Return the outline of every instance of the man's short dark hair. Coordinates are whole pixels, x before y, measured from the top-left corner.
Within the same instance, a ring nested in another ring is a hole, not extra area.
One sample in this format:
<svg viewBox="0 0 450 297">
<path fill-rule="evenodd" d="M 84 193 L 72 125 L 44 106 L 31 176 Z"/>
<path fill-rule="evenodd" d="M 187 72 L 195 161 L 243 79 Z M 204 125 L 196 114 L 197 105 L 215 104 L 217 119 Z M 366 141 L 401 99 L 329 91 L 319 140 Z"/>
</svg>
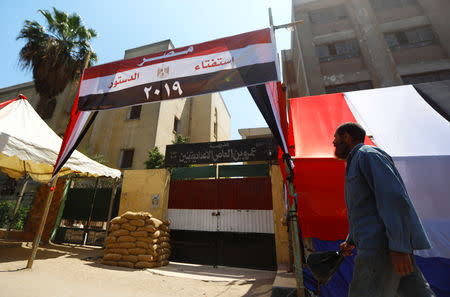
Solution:
<svg viewBox="0 0 450 297">
<path fill-rule="evenodd" d="M 345 134 L 347 132 L 355 142 L 364 142 L 365 137 L 366 133 L 362 126 L 357 123 L 349 122 L 341 124 L 338 128 L 337 127 L 336 133 L 341 136 Z"/>
</svg>

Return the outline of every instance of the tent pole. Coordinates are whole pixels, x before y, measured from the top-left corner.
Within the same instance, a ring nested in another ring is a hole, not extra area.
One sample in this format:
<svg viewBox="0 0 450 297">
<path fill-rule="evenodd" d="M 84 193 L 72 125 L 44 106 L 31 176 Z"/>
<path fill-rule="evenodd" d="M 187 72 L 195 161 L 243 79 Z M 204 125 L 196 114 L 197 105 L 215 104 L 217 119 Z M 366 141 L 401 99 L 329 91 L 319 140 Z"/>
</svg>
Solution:
<svg viewBox="0 0 450 297">
<path fill-rule="evenodd" d="M 90 215 L 89 213 L 88 221 L 84 229 L 83 236 L 83 240 L 82 244 L 85 245 L 86 245 L 88 233 L 89 233 L 89 229 L 92 219 L 93 212 L 95 200 L 97 193 L 98 185 L 99 181 L 99 177 L 97 177 L 96 180 L 95 184 L 95 188 L 93 198 L 91 204 Z"/>
<path fill-rule="evenodd" d="M 60 205 L 54 228 L 52 234 L 50 238 L 50 241 L 53 242 L 56 236 L 57 231 L 60 225 L 60 224 L 64 210 L 65 205 L 68 193 L 72 179 L 70 178 L 66 180 L 66 183 Z"/>
<path fill-rule="evenodd" d="M 13 212 L 10 217 L 9 220 L 4 236 L 4 239 L 7 239 L 12 225 L 14 221 L 21 202 L 28 183 L 30 179 L 30 177 L 27 173 L 25 179 L 25 180 L 20 192 L 14 209 Z"/>
<path fill-rule="evenodd" d="M 110 199 L 109 208 L 108 213 L 106 230 L 105 237 L 105 239 L 108 235 L 110 224 L 111 217 L 112 213 L 113 204 L 116 194 L 118 183 L 118 178 L 114 178 L 112 193 Z"/>
<path fill-rule="evenodd" d="M 53 180 L 49 188 L 49 190 L 43 215 L 42 216 L 40 224 L 37 232 L 34 239 L 33 244 L 32 252 L 29 257 L 26 268 L 32 268 L 32 267 L 37 251 L 40 241 L 45 225 L 49 210 L 55 190 L 57 181 L 58 179 L 58 174 Z"/>
<path fill-rule="evenodd" d="M 290 207 L 288 211 L 288 215 L 290 227 L 289 230 L 291 234 L 289 234 L 292 239 L 293 249 L 293 253 L 295 265 L 294 265 L 296 275 L 297 287 L 297 295 L 300 297 L 305 297 L 305 288 L 303 280 L 303 274 L 302 257 L 303 259 L 302 251 L 300 246 L 300 242 L 298 226 L 297 213 L 297 201 L 294 201 Z M 289 192 L 291 196 L 295 196 L 295 192 L 293 184 L 293 173 L 288 163 L 290 159 L 284 161 L 287 174 L 287 183 Z"/>
</svg>

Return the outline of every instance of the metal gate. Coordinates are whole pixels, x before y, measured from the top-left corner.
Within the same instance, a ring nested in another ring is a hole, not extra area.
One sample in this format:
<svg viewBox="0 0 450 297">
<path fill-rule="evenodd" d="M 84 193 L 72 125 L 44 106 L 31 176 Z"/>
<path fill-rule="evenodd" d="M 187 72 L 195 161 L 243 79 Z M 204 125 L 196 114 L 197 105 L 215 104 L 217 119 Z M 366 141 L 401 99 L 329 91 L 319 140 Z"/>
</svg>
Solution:
<svg viewBox="0 0 450 297">
<path fill-rule="evenodd" d="M 71 185 L 68 191 L 66 199 L 64 203 L 64 209 L 61 218 L 61 222 L 57 230 L 54 241 L 58 243 L 64 242 L 69 243 L 96 245 L 103 245 L 105 237 L 108 214 L 112 191 L 111 179 L 91 179 L 80 178 L 71 180 Z M 121 189 L 119 187 L 116 192 L 112 207 L 111 217 L 117 217 L 120 200 Z"/>
<path fill-rule="evenodd" d="M 177 180 L 176 172 L 172 176 L 170 188 L 168 217 L 171 221 L 172 261 L 262 269 L 276 270 L 275 241 L 274 237 L 272 195 L 270 177 L 260 175 L 268 175 L 268 165 L 249 165 L 245 166 L 219 166 L 219 176 L 242 176 L 238 178 L 232 178 Z M 205 167 L 201 169 L 192 168 L 184 173 L 185 179 L 189 174 L 189 170 L 195 176 L 197 172 L 211 170 Z"/>
</svg>

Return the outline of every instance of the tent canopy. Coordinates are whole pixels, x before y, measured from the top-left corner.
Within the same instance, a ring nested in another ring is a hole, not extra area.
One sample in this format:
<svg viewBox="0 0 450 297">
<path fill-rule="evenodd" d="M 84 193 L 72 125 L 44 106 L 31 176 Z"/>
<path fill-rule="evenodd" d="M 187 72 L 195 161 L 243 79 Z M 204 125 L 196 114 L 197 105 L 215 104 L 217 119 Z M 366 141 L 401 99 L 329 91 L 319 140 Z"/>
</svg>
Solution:
<svg viewBox="0 0 450 297">
<path fill-rule="evenodd" d="M 61 145 L 61 138 L 55 134 L 53 130 L 44 122 L 29 103 L 28 100 L 18 99 L 6 104 L 0 105 L 0 169 L 11 177 L 17 179 L 28 173 L 34 181 L 47 182 L 51 180 L 54 165 Z M 106 176 L 115 178 L 120 177 L 121 171 L 110 168 L 92 160 L 79 152 L 75 151 L 64 167 L 61 171 L 61 175 L 72 173 L 77 173 L 88 176 Z"/>
</svg>

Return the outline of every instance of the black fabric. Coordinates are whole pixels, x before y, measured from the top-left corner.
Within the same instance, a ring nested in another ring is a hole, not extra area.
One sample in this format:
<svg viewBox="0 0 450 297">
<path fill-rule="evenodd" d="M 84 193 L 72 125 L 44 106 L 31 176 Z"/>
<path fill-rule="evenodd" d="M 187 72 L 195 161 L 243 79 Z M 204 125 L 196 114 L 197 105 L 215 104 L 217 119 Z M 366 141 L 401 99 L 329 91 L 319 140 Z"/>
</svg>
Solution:
<svg viewBox="0 0 450 297">
<path fill-rule="evenodd" d="M 323 251 L 319 252 L 316 252 L 309 255 L 306 262 L 311 271 L 313 275 L 320 284 L 324 284 L 328 282 L 337 270 L 344 259 L 344 256 L 340 252 L 332 251 Z"/>
<path fill-rule="evenodd" d="M 450 122 L 450 80 L 443 80 L 445 81 L 429 82 L 430 83 L 414 84 L 413 86 L 416 90 L 430 106 L 434 109 L 443 117 Z"/>
<path fill-rule="evenodd" d="M 95 112 L 94 112 L 89 121 L 82 132 L 79 136 L 75 143 L 66 156 L 60 164 L 56 169 L 53 174 L 53 176 L 57 176 L 56 175 L 67 161 L 70 157 L 73 152 L 77 147 L 85 135 L 95 119 L 98 113 L 98 111 L 97 111 Z"/>
</svg>

